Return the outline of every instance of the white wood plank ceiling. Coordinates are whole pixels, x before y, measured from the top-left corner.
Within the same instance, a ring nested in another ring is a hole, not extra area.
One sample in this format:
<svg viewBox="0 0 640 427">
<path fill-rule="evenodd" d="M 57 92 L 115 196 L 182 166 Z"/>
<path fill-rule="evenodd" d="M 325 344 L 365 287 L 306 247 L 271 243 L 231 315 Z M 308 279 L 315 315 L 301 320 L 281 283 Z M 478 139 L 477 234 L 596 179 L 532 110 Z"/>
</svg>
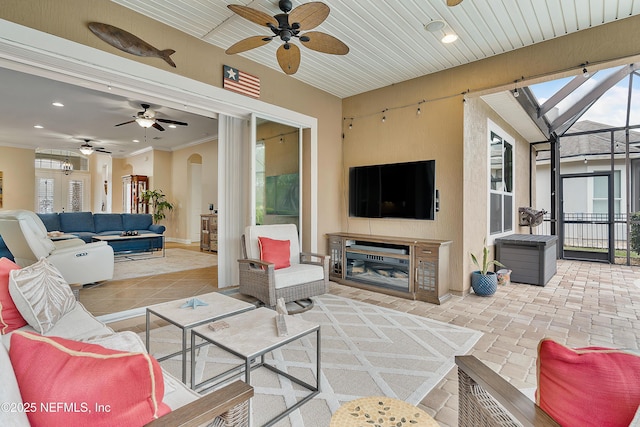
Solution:
<svg viewBox="0 0 640 427">
<path fill-rule="evenodd" d="M 464 0 L 459 6 L 447 7 L 445 0 L 397 0 L 393 1 L 373 0 L 323 0 L 332 9 L 329 17 L 316 30 L 331 34 L 347 44 L 351 51 L 343 57 L 319 53 L 303 47 L 300 69 L 292 77 L 342 98 L 468 63 L 634 15 L 640 14 L 640 0 Z M 242 4 L 273 15 L 280 13 L 277 0 L 111 0 L 121 5 L 224 49 L 249 36 L 271 35 L 270 30 L 248 21 L 236 15 L 227 8 L 227 4 Z M 282 41 L 275 39 L 268 44 L 241 54 L 254 61 L 280 71 L 275 52 Z M 452 44 L 443 44 L 440 40 L 444 32 L 431 33 L 425 30 L 423 26 L 433 20 L 444 20 L 460 38 Z M 233 66 L 233 55 L 226 63 Z M 304 2 L 293 1 L 294 7 Z"/>
</svg>

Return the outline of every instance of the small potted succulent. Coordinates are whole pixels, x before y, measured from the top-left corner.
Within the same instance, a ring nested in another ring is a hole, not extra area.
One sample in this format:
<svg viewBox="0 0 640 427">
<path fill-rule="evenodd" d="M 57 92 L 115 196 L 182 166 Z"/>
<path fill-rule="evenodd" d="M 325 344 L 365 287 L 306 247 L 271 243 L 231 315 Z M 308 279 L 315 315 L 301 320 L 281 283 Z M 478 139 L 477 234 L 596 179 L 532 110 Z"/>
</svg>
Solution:
<svg viewBox="0 0 640 427">
<path fill-rule="evenodd" d="M 474 293 L 480 296 L 489 296 L 494 294 L 497 289 L 497 275 L 495 272 L 489 271 L 489 266 L 496 265 L 500 267 L 505 267 L 505 265 L 496 260 L 489 260 L 489 249 L 486 244 L 486 237 L 483 242 L 483 251 L 482 262 L 480 263 L 477 257 L 472 252 L 470 255 L 473 263 L 480 270 L 473 271 L 471 274 L 471 285 Z"/>
</svg>

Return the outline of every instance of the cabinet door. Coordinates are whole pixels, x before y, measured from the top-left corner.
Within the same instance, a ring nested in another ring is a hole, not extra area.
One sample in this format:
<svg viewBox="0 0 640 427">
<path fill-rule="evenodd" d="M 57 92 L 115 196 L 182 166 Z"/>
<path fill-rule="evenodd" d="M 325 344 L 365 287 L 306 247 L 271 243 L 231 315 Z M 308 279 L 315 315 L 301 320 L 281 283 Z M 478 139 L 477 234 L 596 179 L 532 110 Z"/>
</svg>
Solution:
<svg viewBox="0 0 640 427">
<path fill-rule="evenodd" d="M 337 279 L 343 279 L 343 268 L 342 268 L 344 260 L 343 258 L 344 254 L 344 239 L 340 237 L 333 236 L 329 236 L 329 247 L 330 261 L 329 272 L 330 278 Z"/>
<path fill-rule="evenodd" d="M 209 250 L 217 252 L 218 248 L 218 239 L 217 230 L 218 226 L 217 219 L 217 215 L 212 215 L 209 220 L 209 225 L 208 229 L 209 233 Z"/>
<path fill-rule="evenodd" d="M 208 250 L 209 246 L 210 239 L 209 230 L 209 218 L 206 216 L 201 216 L 200 240 L 200 248 L 203 249 Z"/>
<path fill-rule="evenodd" d="M 414 263 L 414 290 L 417 299 L 424 301 L 433 302 L 439 305 L 438 284 L 438 246 L 418 246 L 415 248 Z"/>
</svg>

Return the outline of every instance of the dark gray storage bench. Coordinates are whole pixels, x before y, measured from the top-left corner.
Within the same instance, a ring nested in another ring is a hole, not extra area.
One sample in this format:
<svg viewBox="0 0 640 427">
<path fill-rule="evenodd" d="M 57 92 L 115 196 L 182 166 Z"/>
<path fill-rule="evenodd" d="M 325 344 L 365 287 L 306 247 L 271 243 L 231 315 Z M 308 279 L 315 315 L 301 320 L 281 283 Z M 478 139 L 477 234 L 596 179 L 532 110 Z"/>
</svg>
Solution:
<svg viewBox="0 0 640 427">
<path fill-rule="evenodd" d="M 512 270 L 510 277 L 512 282 L 523 283 L 535 285 L 544 286 L 557 271 L 556 246 L 557 240 L 557 236 L 547 235 L 516 234 L 496 239 L 496 259 L 505 265 L 508 269 Z"/>
</svg>

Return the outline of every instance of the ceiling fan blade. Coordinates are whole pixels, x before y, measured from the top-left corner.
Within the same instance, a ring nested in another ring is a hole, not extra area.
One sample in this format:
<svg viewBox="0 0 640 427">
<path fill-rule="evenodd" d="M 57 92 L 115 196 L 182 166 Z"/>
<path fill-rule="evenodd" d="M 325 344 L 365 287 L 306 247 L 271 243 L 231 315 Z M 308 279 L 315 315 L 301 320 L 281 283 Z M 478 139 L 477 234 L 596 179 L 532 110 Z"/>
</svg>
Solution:
<svg viewBox="0 0 640 427">
<path fill-rule="evenodd" d="M 340 55 L 346 55 L 349 51 L 349 47 L 337 38 L 322 32 L 313 31 L 305 33 L 303 37 L 299 37 L 305 47 L 324 53 Z"/>
<path fill-rule="evenodd" d="M 461 0 L 447 0 L 447 6 L 455 6 L 461 3 L 463 1 Z"/>
<path fill-rule="evenodd" d="M 291 75 L 296 73 L 298 69 L 300 62 L 300 51 L 297 45 L 291 43 L 287 43 L 280 46 L 278 49 L 276 54 L 278 62 L 281 68 L 286 74 Z M 288 44 L 289 48 L 285 48 Z"/>
<path fill-rule="evenodd" d="M 165 131 L 165 130 L 161 125 L 156 122 L 151 126 L 160 131 Z"/>
<path fill-rule="evenodd" d="M 240 5 L 228 5 L 227 7 L 234 12 L 240 16 L 250 21 L 262 26 L 266 26 L 268 27 L 270 23 L 276 27 L 279 25 L 277 20 L 273 17 L 265 13 L 255 9 L 246 6 Z"/>
<path fill-rule="evenodd" d="M 124 122 L 119 124 L 114 125 L 116 126 L 120 126 L 131 123 L 135 122 L 135 120 L 131 120 L 131 121 Z"/>
<path fill-rule="evenodd" d="M 301 30 L 308 30 L 316 27 L 322 23 L 328 16 L 330 12 L 330 7 L 321 2 L 309 2 L 299 6 L 290 12 L 288 19 L 290 24 L 299 23 Z"/>
<path fill-rule="evenodd" d="M 271 37 L 259 36 L 253 36 L 240 41 L 236 43 L 230 47 L 224 52 L 227 54 L 235 54 L 239 53 L 255 48 L 259 47 L 268 43 L 271 41 Z"/>
<path fill-rule="evenodd" d="M 188 123 L 178 121 L 167 119 L 157 118 L 156 121 L 159 122 L 171 124 L 184 126 L 188 126 Z"/>
</svg>

